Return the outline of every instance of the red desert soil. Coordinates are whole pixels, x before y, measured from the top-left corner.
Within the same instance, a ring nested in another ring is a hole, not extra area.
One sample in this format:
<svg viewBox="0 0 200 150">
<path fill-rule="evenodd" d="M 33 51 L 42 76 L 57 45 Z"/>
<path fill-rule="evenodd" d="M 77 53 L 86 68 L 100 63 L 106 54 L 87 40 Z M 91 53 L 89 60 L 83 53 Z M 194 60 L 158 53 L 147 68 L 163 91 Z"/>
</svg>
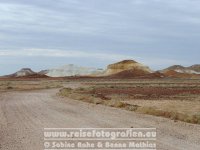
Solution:
<svg viewBox="0 0 200 150">
<path fill-rule="evenodd" d="M 138 69 L 129 69 L 131 70 L 127 70 L 111 75 L 107 77 L 110 78 L 126 78 L 124 79 L 129 78 L 133 78 L 146 75 L 150 73 L 144 70 Z"/>
<path fill-rule="evenodd" d="M 171 96 L 181 94 L 200 94 L 200 89 L 194 89 L 190 88 L 186 89 L 176 88 L 169 88 L 163 87 L 165 88 L 159 87 L 143 87 L 121 88 L 115 89 L 111 88 L 107 88 L 103 87 L 105 88 L 95 88 L 94 90 L 90 91 L 90 94 L 97 94 L 101 93 L 103 95 L 108 96 L 106 95 L 119 94 L 125 94 L 131 96 L 137 95 L 138 94 L 146 96 L 149 98 L 152 97 L 169 96 Z"/>
<path fill-rule="evenodd" d="M 17 78 L 22 78 L 20 79 L 27 78 L 48 78 L 48 76 L 39 74 L 31 74 L 33 75 L 29 75 L 22 77 L 14 77 Z"/>
</svg>

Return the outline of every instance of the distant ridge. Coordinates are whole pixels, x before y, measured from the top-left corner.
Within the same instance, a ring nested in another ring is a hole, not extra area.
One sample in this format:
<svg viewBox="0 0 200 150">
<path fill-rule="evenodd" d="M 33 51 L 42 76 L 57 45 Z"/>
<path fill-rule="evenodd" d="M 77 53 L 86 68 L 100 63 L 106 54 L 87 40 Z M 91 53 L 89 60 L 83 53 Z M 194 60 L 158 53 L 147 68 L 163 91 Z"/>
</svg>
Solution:
<svg viewBox="0 0 200 150">
<path fill-rule="evenodd" d="M 91 76 L 95 75 L 94 76 L 102 73 L 103 71 L 103 69 L 98 69 L 90 67 L 87 67 L 77 66 L 73 64 L 67 64 L 69 65 L 64 65 L 64 66 L 52 69 L 47 70 L 40 72 L 40 74 L 42 73 L 48 76 L 53 77 L 60 77 L 77 76 L 86 76 L 91 75 Z"/>
<path fill-rule="evenodd" d="M 125 60 L 109 65 L 108 66 L 106 72 L 105 70 L 105 75 L 110 78 L 115 78 L 124 79 L 133 78 L 148 79 L 171 78 L 190 79 L 200 79 L 200 72 L 198 72 L 200 69 L 200 65 L 194 65 L 189 67 L 185 67 L 180 65 L 175 65 L 163 70 L 154 72 L 149 67 L 137 62 L 133 60 Z"/>
<path fill-rule="evenodd" d="M 189 67 L 185 67 L 180 65 L 174 65 L 172 66 L 167 68 L 163 70 L 160 71 L 163 73 L 170 71 L 174 71 L 179 73 L 194 74 L 200 74 L 200 65 L 193 65 Z"/>
<path fill-rule="evenodd" d="M 45 78 L 48 76 L 40 74 L 33 71 L 29 68 L 22 68 L 22 69 L 13 74 L 5 76 L 5 77 L 18 78 L 28 77 L 31 78 Z"/>
<path fill-rule="evenodd" d="M 90 67 L 85 67 L 79 66 L 72 64 L 64 65 L 64 66 L 52 69 L 43 70 L 39 72 L 35 72 L 33 71 L 29 68 L 23 68 L 20 70 L 12 74 L 2 77 L 17 78 L 37 78 L 58 77 L 83 78 L 97 78 L 124 79 L 129 79 L 133 78 L 148 79 L 170 78 L 191 79 L 200 79 L 200 65 L 196 64 L 188 67 L 186 67 L 179 65 L 174 65 L 162 70 L 158 71 L 153 71 L 147 66 L 137 62 L 134 60 L 124 60 L 116 63 L 110 64 L 109 64 L 105 70 L 101 69 L 98 69 Z"/>
</svg>

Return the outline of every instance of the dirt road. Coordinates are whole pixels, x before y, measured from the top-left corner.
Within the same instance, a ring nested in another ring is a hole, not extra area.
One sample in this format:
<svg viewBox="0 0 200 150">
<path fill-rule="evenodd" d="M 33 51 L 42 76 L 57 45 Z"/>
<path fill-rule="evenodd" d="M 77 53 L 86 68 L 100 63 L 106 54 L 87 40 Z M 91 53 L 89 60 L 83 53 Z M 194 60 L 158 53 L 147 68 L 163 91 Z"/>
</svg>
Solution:
<svg viewBox="0 0 200 150">
<path fill-rule="evenodd" d="M 179 122 L 174 122 L 168 119 L 144 115 L 137 114 L 133 112 L 97 105 L 90 104 L 64 98 L 60 98 L 56 96 L 57 90 L 39 90 L 41 91 L 18 92 L 0 93 L 0 150 L 43 150 L 43 134 L 44 128 L 60 128 L 96 127 L 100 128 L 105 127 L 105 128 L 124 127 L 128 128 L 132 127 L 138 128 L 157 127 L 157 137 L 158 149 L 167 150 L 196 150 L 200 149 L 200 126 Z"/>
</svg>

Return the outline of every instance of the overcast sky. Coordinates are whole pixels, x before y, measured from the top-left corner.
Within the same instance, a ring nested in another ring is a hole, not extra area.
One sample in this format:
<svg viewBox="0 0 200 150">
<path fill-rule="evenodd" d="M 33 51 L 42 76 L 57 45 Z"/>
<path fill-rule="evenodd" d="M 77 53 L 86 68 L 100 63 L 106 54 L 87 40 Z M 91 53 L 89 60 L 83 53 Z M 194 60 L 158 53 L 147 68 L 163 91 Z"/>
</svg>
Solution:
<svg viewBox="0 0 200 150">
<path fill-rule="evenodd" d="M 12 73 L 23 67 L 29 67 L 36 71 L 43 69 L 52 68 L 68 64 L 75 64 L 83 66 L 87 66 L 103 68 L 110 63 L 125 59 L 133 59 L 150 66 L 154 70 L 163 68 L 175 64 L 179 64 L 188 66 L 194 64 L 199 64 L 200 50 L 200 0 L 0 0 L 0 75 Z"/>
</svg>

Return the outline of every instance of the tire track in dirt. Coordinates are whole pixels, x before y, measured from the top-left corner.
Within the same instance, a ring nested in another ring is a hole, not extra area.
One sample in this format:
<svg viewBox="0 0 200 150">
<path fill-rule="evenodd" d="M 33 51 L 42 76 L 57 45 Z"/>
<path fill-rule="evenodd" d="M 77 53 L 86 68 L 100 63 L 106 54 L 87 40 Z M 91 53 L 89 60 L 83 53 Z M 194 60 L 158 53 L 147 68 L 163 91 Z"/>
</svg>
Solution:
<svg viewBox="0 0 200 150">
<path fill-rule="evenodd" d="M 132 112 L 104 106 L 90 104 L 70 99 L 57 97 L 56 94 L 59 90 L 52 90 L 29 91 L 23 92 L 11 92 L 0 94 L 0 150 L 27 150 L 43 149 L 43 134 L 44 128 L 67 128 L 90 127 L 104 128 L 105 127 L 109 128 L 122 127 L 127 128 L 132 127 L 139 128 L 156 127 L 158 136 L 157 141 L 158 145 L 158 149 L 172 150 L 182 150 L 186 149 L 195 150 L 200 149 L 200 138 L 199 133 L 200 129 L 200 125 L 194 125 L 181 122 L 174 122 L 168 119 L 162 118 L 139 114 Z"/>
</svg>

